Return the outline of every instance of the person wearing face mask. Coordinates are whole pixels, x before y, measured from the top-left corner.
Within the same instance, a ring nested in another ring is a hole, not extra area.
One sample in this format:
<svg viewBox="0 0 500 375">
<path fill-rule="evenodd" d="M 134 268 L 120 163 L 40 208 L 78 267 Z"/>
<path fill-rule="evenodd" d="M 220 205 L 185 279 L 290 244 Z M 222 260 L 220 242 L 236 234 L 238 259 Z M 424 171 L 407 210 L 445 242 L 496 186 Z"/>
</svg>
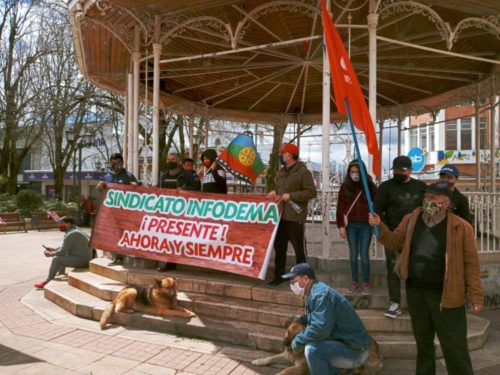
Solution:
<svg viewBox="0 0 500 375">
<path fill-rule="evenodd" d="M 279 285 L 285 281 L 281 276 L 285 273 L 286 263 L 286 255 L 288 247 L 288 243 L 291 242 L 295 252 L 296 264 L 306 262 L 305 227 L 307 212 L 307 207 L 309 200 L 315 198 L 317 194 L 312 174 L 303 162 L 299 161 L 299 150 L 296 145 L 288 143 L 283 146 L 280 151 L 283 162 L 283 166 L 277 173 L 275 189 L 268 194 L 268 197 L 276 202 L 286 202 L 282 207 L 281 217 L 277 230 L 274 244 L 275 256 L 275 267 L 274 278 L 266 287 L 274 287 Z"/>
<path fill-rule="evenodd" d="M 289 280 L 292 292 L 306 297 L 306 313 L 296 320 L 300 324 L 305 326 L 305 330 L 297 334 L 292 342 L 292 350 L 298 353 L 304 352 L 310 373 L 314 375 L 332 374 L 337 373 L 344 369 L 350 369 L 360 367 L 367 359 L 369 355 L 368 351 L 371 345 L 372 341 L 363 323 L 350 302 L 341 294 L 316 278 L 313 267 L 307 263 L 300 263 L 293 267 L 289 273 L 282 275 L 283 280 Z"/>
<path fill-rule="evenodd" d="M 100 191 L 106 188 L 106 183 L 113 183 L 129 185 L 137 185 L 138 183 L 136 178 L 131 172 L 127 171 L 124 167 L 124 163 L 123 156 L 119 153 L 115 153 L 110 156 L 110 166 L 111 172 L 107 173 L 103 177 L 103 181 L 101 181 L 97 184 L 96 189 Z M 113 254 L 112 261 L 107 265 L 111 266 L 123 264 L 123 256 L 120 254 Z"/>
<path fill-rule="evenodd" d="M 348 240 L 352 281 L 348 292 L 355 293 L 359 287 L 358 278 L 358 255 L 361 259 L 362 275 L 363 280 L 362 287 L 362 292 L 365 296 L 371 294 L 369 283 L 370 281 L 370 266 L 369 251 L 372 235 L 372 231 L 368 221 L 368 217 L 369 209 L 366 197 L 363 190 L 360 173 L 360 162 L 356 159 L 349 163 L 345 179 L 340 188 L 338 196 L 336 215 L 336 221 L 340 237 Z M 368 174 L 368 184 L 371 197 L 375 196 L 376 186 Z M 362 166 L 366 169 L 363 162 Z"/>
<path fill-rule="evenodd" d="M 65 233 L 62 245 L 57 248 L 53 248 L 44 246 L 44 256 L 53 258 L 50 267 L 47 279 L 33 285 L 39 289 L 43 289 L 48 282 L 54 279 L 57 273 L 61 274 L 65 274 L 65 267 L 79 267 L 84 268 L 88 267 L 90 259 L 92 258 L 92 251 L 89 245 L 89 237 L 74 225 L 73 217 L 65 216 L 59 219 L 59 227 L 60 231 Z"/>
<path fill-rule="evenodd" d="M 472 225 L 473 224 L 472 217 L 469 207 L 469 202 L 466 196 L 465 196 L 456 188 L 455 184 L 459 176 L 459 172 L 456 166 L 452 164 L 445 164 L 441 169 L 439 173 L 439 181 L 449 182 L 451 186 L 452 196 L 451 194 L 452 209 L 455 214 L 461 217 Z"/>
<path fill-rule="evenodd" d="M 164 188 L 175 189 L 177 188 L 177 182 L 178 178 L 183 174 L 183 170 L 179 163 L 179 159 L 176 153 L 168 153 L 167 158 L 166 169 L 160 172 L 159 182 L 158 183 L 158 187 Z"/>
<path fill-rule="evenodd" d="M 422 206 L 404 217 L 399 225 L 392 232 L 377 215 L 369 215 L 369 222 L 380 226 L 379 241 L 392 250 L 401 253 L 399 272 L 406 285 L 407 302 L 417 347 L 416 374 L 435 374 L 435 355 L 434 338 L 436 334 L 440 342 L 448 373 L 456 375 L 472 375 L 473 371 L 467 345 L 467 324 L 465 302 L 470 303 L 472 312 L 478 312 L 482 310 L 484 296 L 481 284 L 478 251 L 471 224 L 451 212 L 451 197 L 450 184 L 446 182 L 437 182 L 426 187 Z"/>
<path fill-rule="evenodd" d="M 227 183 L 225 171 L 216 163 L 217 153 L 215 149 L 206 149 L 201 155 L 201 160 L 204 168 L 203 169 L 200 176 L 201 182 L 201 192 L 227 194 Z"/>
<path fill-rule="evenodd" d="M 396 228 L 406 214 L 410 213 L 417 207 L 421 205 L 423 194 L 426 184 L 411 177 L 412 167 L 412 163 L 409 157 L 401 155 L 396 157 L 393 161 L 392 168 L 394 177 L 381 183 L 376 193 L 374 201 L 374 208 L 376 213 L 381 217 L 383 222 L 392 230 Z M 394 319 L 401 315 L 400 303 L 401 299 L 401 283 L 399 277 L 394 271 L 397 258 L 395 253 L 389 248 L 385 247 L 385 251 L 387 274 L 387 282 L 390 300 L 388 308 L 384 314 L 386 317 Z"/>
</svg>

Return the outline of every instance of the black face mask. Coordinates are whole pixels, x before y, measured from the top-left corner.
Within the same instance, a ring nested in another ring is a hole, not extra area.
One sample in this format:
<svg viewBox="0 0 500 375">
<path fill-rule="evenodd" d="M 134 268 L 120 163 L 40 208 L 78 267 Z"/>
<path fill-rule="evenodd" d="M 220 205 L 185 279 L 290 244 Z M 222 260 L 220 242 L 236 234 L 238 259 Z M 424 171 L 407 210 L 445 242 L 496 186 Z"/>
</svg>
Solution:
<svg viewBox="0 0 500 375">
<path fill-rule="evenodd" d="M 176 169 L 178 166 L 179 165 L 175 162 L 169 161 L 171 162 L 167 162 L 167 165 L 166 165 L 168 169 Z"/>
<path fill-rule="evenodd" d="M 406 176 L 408 175 L 395 173 L 393 176 L 393 177 L 397 182 L 402 183 L 406 181 L 408 177 Z"/>
<path fill-rule="evenodd" d="M 111 165 L 111 169 L 114 171 L 120 171 L 123 167 L 123 163 L 112 163 Z"/>
</svg>

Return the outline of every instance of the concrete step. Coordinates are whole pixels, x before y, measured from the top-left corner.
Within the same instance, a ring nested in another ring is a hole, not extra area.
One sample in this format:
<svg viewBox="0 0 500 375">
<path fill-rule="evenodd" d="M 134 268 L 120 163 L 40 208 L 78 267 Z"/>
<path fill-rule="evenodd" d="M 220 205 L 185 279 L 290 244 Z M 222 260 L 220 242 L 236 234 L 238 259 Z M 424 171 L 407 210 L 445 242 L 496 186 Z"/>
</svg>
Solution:
<svg viewBox="0 0 500 375">
<path fill-rule="evenodd" d="M 178 300 L 180 305 L 193 311 L 197 314 L 205 316 L 258 323 L 279 327 L 286 327 L 292 318 L 303 314 L 305 308 L 295 306 L 278 304 L 225 296 L 221 296 L 192 292 L 178 292 Z M 83 270 L 76 270 L 68 274 L 68 284 L 104 300 L 112 300 L 125 285 L 112 279 Z M 411 332 L 411 323 L 408 315 L 404 314 L 397 319 L 388 319 L 383 314 L 383 310 L 361 309 L 357 312 L 369 331 L 392 332 Z"/>
<path fill-rule="evenodd" d="M 304 305 L 303 298 L 295 295 L 291 292 L 287 283 L 283 284 L 276 288 L 266 288 L 267 281 L 258 280 L 218 271 L 213 271 L 192 267 L 181 267 L 177 270 L 166 272 L 160 272 L 155 269 L 145 269 L 127 266 L 107 266 L 108 260 L 104 258 L 91 260 L 89 270 L 91 272 L 125 284 L 151 284 L 155 278 L 160 279 L 169 276 L 176 277 L 179 291 L 238 298 L 262 302 L 266 302 L 300 307 Z"/>
<path fill-rule="evenodd" d="M 224 296 L 212 295 L 194 292 L 178 292 L 177 298 L 180 306 L 184 307 L 192 311 L 201 316 L 206 316 L 214 318 L 235 320 L 258 323 L 278 327 L 286 327 L 290 322 L 292 318 L 301 315 L 304 310 L 302 307 L 278 304 Z M 68 278 L 68 283 L 72 286 L 91 294 L 97 297 L 108 301 L 112 300 L 125 285 L 117 281 L 83 270 L 79 270 L 69 273 Z"/>
<path fill-rule="evenodd" d="M 303 299 L 294 295 L 289 289 L 288 282 L 272 289 L 265 288 L 267 281 L 263 281 L 240 276 L 218 271 L 210 271 L 192 267 L 179 266 L 177 270 L 166 272 L 160 272 L 155 269 L 146 269 L 127 265 L 123 266 L 108 266 L 109 260 L 104 258 L 91 260 L 90 267 L 91 272 L 120 282 L 124 284 L 151 284 L 154 278 L 162 278 L 167 276 L 175 276 L 178 282 L 178 290 L 184 292 L 193 292 L 221 296 L 241 298 L 264 302 L 277 303 L 282 305 L 303 306 Z M 356 309 L 365 309 L 369 308 L 380 309 L 386 309 L 390 303 L 386 288 L 372 288 L 373 294 L 368 296 L 362 295 L 361 292 L 354 294 L 348 294 L 348 287 L 351 282 L 339 284 L 331 280 L 329 274 L 321 273 L 316 276 L 343 294 L 348 298 Z M 406 307 L 406 300 L 403 290 L 402 307 Z"/>
<path fill-rule="evenodd" d="M 282 344 L 283 328 L 273 327 L 257 323 L 236 321 L 199 316 L 190 320 L 179 318 L 167 318 L 138 313 L 133 314 L 117 314 L 112 318 L 112 323 L 145 329 L 206 339 L 212 341 L 234 344 L 267 351 L 278 352 L 283 350 Z M 108 302 L 63 282 L 57 281 L 52 281 L 45 288 L 45 297 L 74 314 L 84 318 L 98 320 Z M 416 351 L 416 346 L 411 333 L 394 333 L 373 331 L 372 335 L 377 341 L 385 358 L 414 358 Z M 468 315 L 468 337 L 469 349 L 473 350 L 482 347 L 487 337 L 490 322 L 479 317 Z M 400 317 L 394 321 L 388 320 L 394 324 L 408 324 L 403 322 L 408 319 Z M 436 343 L 439 355 L 440 351 L 439 343 Z"/>
</svg>

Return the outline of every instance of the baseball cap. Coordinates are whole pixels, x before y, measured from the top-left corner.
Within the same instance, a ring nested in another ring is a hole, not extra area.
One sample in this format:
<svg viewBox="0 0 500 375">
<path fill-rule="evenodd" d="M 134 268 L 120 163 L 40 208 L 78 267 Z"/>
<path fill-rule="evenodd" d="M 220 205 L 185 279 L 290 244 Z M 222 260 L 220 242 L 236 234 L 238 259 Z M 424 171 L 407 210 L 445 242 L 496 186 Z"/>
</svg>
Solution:
<svg viewBox="0 0 500 375">
<path fill-rule="evenodd" d="M 290 143 L 286 143 L 280 150 L 280 154 L 288 153 L 296 155 L 299 155 L 299 151 L 298 147 L 294 144 Z"/>
<path fill-rule="evenodd" d="M 455 177 L 458 178 L 459 176 L 459 172 L 456 166 L 452 164 L 445 164 L 441 169 L 439 173 L 441 176 L 441 174 L 445 174 L 451 177 Z"/>
<path fill-rule="evenodd" d="M 411 160 L 408 156 L 402 155 L 400 155 L 393 159 L 392 169 L 401 168 L 412 168 L 412 164 Z"/>
<path fill-rule="evenodd" d="M 448 182 L 439 182 L 428 185 L 425 189 L 422 190 L 425 192 L 429 192 L 438 195 L 443 195 L 448 197 L 451 198 L 452 192 L 450 188 L 451 188 L 452 184 Z"/>
<path fill-rule="evenodd" d="M 313 268 L 310 264 L 306 263 L 301 263 L 296 265 L 291 269 L 289 273 L 282 275 L 282 278 L 286 279 L 290 279 L 294 277 L 295 276 L 307 276 L 312 279 L 316 279 L 315 273 Z"/>
</svg>

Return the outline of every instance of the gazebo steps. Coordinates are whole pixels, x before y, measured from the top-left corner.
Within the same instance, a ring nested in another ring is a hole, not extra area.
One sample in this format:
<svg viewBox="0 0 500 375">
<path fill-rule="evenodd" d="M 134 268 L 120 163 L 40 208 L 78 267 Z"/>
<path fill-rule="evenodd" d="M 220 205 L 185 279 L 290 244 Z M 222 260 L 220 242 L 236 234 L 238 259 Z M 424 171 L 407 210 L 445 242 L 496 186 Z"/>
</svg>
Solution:
<svg viewBox="0 0 500 375">
<path fill-rule="evenodd" d="M 252 322 L 232 320 L 221 315 L 214 317 L 201 314 L 193 319 L 173 318 L 167 318 L 139 313 L 133 314 L 115 314 L 111 322 L 121 325 L 205 339 L 220 342 L 244 346 L 256 349 L 277 352 L 282 351 L 283 328 Z M 416 351 L 415 343 L 412 334 L 406 330 L 409 324 L 408 317 L 404 315 L 393 321 L 386 318 L 382 319 L 377 315 L 380 311 L 363 310 L 361 315 L 372 335 L 380 345 L 383 355 L 387 358 L 414 358 Z M 45 297 L 77 316 L 98 321 L 104 309 L 109 302 L 61 281 L 52 281 L 45 288 Z M 489 325 L 489 321 L 469 315 L 468 319 L 469 329 L 469 348 L 473 350 L 482 347 L 487 336 Z M 111 295 L 116 291 L 118 284 L 109 285 L 108 291 Z M 405 332 L 389 331 L 391 323 L 395 329 L 404 329 Z M 377 321 L 385 322 L 379 327 Z"/>
<path fill-rule="evenodd" d="M 181 266 L 179 269 L 167 272 L 160 272 L 155 269 L 147 269 L 128 266 L 107 266 L 110 260 L 103 258 L 91 260 L 90 267 L 91 272 L 125 284 L 151 284 L 154 279 L 172 276 L 177 279 L 179 291 L 200 293 L 219 296 L 247 299 L 255 301 L 275 303 L 282 305 L 303 306 L 303 299 L 294 295 L 290 290 L 287 282 L 273 289 L 264 287 L 268 281 L 258 280 L 222 272 L 202 270 L 197 268 Z M 337 283 L 330 281 L 330 274 L 318 273 L 317 278 L 334 287 L 351 301 L 356 309 L 386 309 L 390 303 L 386 287 L 372 288 L 373 294 L 366 296 L 359 293 L 351 295 L 345 286 L 337 288 Z M 402 308 L 406 305 L 403 291 Z"/>
</svg>

